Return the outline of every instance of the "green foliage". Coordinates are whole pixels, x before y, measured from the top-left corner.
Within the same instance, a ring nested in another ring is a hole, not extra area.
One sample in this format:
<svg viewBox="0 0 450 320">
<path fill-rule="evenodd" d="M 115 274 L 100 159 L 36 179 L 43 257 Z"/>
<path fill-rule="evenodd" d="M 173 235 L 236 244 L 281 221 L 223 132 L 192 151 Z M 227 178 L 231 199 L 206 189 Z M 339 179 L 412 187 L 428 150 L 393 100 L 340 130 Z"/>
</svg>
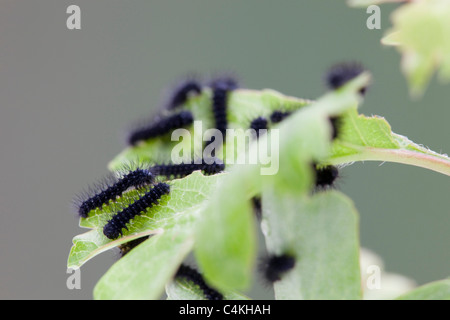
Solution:
<svg viewBox="0 0 450 320">
<path fill-rule="evenodd" d="M 282 194 L 269 187 L 263 192 L 263 216 L 262 227 L 269 252 L 280 254 L 287 251 L 297 257 L 297 262 L 295 268 L 274 285 L 276 299 L 362 299 L 359 260 L 358 214 L 351 201 L 336 191 L 319 193 L 311 197 Z"/>
<path fill-rule="evenodd" d="M 428 84 L 434 72 L 438 70 L 441 80 L 449 82 L 450 78 L 450 21 L 448 18 L 450 15 L 450 3 L 446 0 L 423 0 L 410 3 L 400 7 L 392 16 L 393 24 L 393 28 L 388 33 L 382 42 L 388 45 L 395 45 L 402 54 L 402 69 L 407 76 L 412 94 L 416 96 L 421 95 Z"/>
<path fill-rule="evenodd" d="M 435 72 L 437 71 L 440 81 L 448 83 L 450 79 L 450 2 L 447 0 L 414 0 L 401 5 L 391 14 L 392 26 L 386 33 L 382 40 L 382 43 L 389 46 L 395 46 L 402 56 L 401 68 L 407 79 L 412 97 L 419 97 L 423 94 Z M 348 5 L 356 7 L 366 7 L 372 4 L 380 4 L 392 2 L 405 2 L 398 0 L 349 0 Z"/>
<path fill-rule="evenodd" d="M 430 283 L 415 289 L 409 292 L 398 297 L 398 300 L 450 300 L 450 282 L 449 278 L 444 280 L 438 281 Z"/>
</svg>

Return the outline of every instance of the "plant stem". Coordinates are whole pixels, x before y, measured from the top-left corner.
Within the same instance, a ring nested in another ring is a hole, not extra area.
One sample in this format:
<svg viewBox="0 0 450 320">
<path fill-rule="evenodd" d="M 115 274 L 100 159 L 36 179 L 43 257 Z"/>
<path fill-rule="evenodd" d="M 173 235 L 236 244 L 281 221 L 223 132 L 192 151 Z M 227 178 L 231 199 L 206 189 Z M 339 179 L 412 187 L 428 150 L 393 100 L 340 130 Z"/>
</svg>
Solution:
<svg viewBox="0 0 450 320">
<path fill-rule="evenodd" d="M 424 168 L 450 176 L 450 160 L 443 157 L 439 157 L 405 149 L 386 149 L 365 147 L 358 153 L 342 157 L 338 157 L 330 159 L 330 164 L 340 164 L 349 163 L 357 161 L 383 161 L 399 163 L 411 165 Z"/>
</svg>

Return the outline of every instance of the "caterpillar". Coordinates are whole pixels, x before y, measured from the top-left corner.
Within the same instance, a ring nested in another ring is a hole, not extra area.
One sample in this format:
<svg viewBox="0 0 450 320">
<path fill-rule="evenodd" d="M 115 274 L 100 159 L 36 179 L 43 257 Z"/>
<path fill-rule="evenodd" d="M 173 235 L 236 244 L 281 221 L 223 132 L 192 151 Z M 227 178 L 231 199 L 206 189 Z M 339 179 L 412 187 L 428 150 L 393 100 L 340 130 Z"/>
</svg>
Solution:
<svg viewBox="0 0 450 320">
<path fill-rule="evenodd" d="M 270 255 L 264 258 L 261 263 L 259 267 L 260 271 L 267 282 L 272 283 L 281 280 L 282 276 L 287 272 L 294 268 L 296 263 L 296 259 L 291 255 L 285 253 L 280 255 Z"/>
<path fill-rule="evenodd" d="M 184 278 L 191 281 L 195 284 L 202 290 L 204 295 L 206 299 L 211 300 L 223 300 L 223 296 L 221 293 L 207 285 L 201 274 L 196 270 L 186 265 L 182 264 L 176 273 L 175 278 Z"/>
<path fill-rule="evenodd" d="M 262 216 L 262 201 L 261 196 L 255 196 L 251 198 L 252 207 L 257 219 L 260 220 L 261 220 Z"/>
<path fill-rule="evenodd" d="M 133 249 L 140 244 L 148 239 L 149 239 L 150 236 L 144 236 L 139 238 L 138 238 L 122 244 L 118 247 L 120 251 L 120 257 L 124 257 L 127 254 Z"/>
<path fill-rule="evenodd" d="M 211 159 L 211 161 L 203 159 L 200 161 L 195 161 L 195 160 L 190 163 L 172 164 L 161 164 L 152 166 L 149 170 L 156 176 L 175 177 L 180 178 L 188 175 L 195 171 L 200 170 L 206 175 L 212 175 L 221 172 L 225 169 L 225 165 L 216 159 Z"/>
<path fill-rule="evenodd" d="M 325 189 L 330 187 L 334 187 L 335 182 L 336 180 L 339 176 L 339 170 L 336 166 L 330 165 L 322 167 L 320 167 L 314 166 L 315 170 L 315 182 L 316 188 L 321 189 Z"/>
<path fill-rule="evenodd" d="M 218 78 L 213 80 L 210 84 L 212 91 L 212 108 L 215 124 L 215 128 L 221 132 L 222 136 L 225 142 L 226 131 L 228 124 L 227 116 L 228 96 L 229 92 L 236 89 L 238 85 L 237 81 L 233 78 L 229 77 L 222 78 Z M 214 136 L 207 144 L 208 145 L 214 141 Z"/>
<path fill-rule="evenodd" d="M 192 94 L 197 94 L 195 95 L 201 94 L 202 90 L 201 84 L 196 80 L 192 79 L 188 79 L 178 84 L 174 90 L 172 95 L 170 99 L 167 104 L 167 109 L 170 110 L 175 109 L 184 104 L 185 104 L 188 99 Z"/>
<path fill-rule="evenodd" d="M 115 178 L 103 183 L 102 187 L 98 187 L 95 192 L 92 188 L 90 192 L 78 197 L 74 202 L 80 217 L 86 218 L 91 210 L 102 207 L 106 203 L 116 198 L 128 189 L 132 187 L 139 188 L 145 185 L 153 183 L 154 179 L 153 175 L 147 169 L 137 169 L 124 174 L 119 179 Z"/>
<path fill-rule="evenodd" d="M 189 111 L 182 111 L 178 113 L 164 118 L 150 125 L 139 128 L 130 133 L 128 140 L 128 144 L 134 146 L 140 141 L 147 140 L 155 137 L 164 135 L 171 132 L 176 129 L 186 127 L 192 124 L 194 120 L 193 114 Z"/>
<path fill-rule="evenodd" d="M 325 81 L 328 87 L 332 90 L 338 89 L 347 83 L 347 82 L 352 80 L 358 76 L 365 71 L 364 67 L 358 63 L 341 63 L 333 66 L 329 69 L 325 77 Z M 360 88 L 360 94 L 364 95 L 366 93 L 367 87 Z"/>
<path fill-rule="evenodd" d="M 283 111 L 274 111 L 270 116 L 271 122 L 274 123 L 278 123 L 285 119 L 287 117 L 291 114 L 291 112 Z"/>
<path fill-rule="evenodd" d="M 329 120 L 332 128 L 331 139 L 333 140 L 337 139 L 341 132 L 342 122 L 343 124 L 342 116 L 331 116 L 333 117 L 329 117 Z"/>
<path fill-rule="evenodd" d="M 163 183 L 158 183 L 152 188 L 143 196 L 139 199 L 130 205 L 119 212 L 108 221 L 103 228 L 103 232 L 106 237 L 110 239 L 115 239 L 122 235 L 122 230 L 123 228 L 127 229 L 126 224 L 136 216 L 141 214 L 142 212 L 146 212 L 146 210 L 154 205 L 158 204 L 161 197 L 166 194 L 170 193 L 170 185 Z"/>
<path fill-rule="evenodd" d="M 258 117 L 253 120 L 252 120 L 250 125 L 250 129 L 255 130 L 256 136 L 256 138 L 259 138 L 259 136 L 262 132 L 259 131 L 262 130 L 267 130 L 268 124 L 268 122 L 266 118 L 262 117 Z"/>
</svg>

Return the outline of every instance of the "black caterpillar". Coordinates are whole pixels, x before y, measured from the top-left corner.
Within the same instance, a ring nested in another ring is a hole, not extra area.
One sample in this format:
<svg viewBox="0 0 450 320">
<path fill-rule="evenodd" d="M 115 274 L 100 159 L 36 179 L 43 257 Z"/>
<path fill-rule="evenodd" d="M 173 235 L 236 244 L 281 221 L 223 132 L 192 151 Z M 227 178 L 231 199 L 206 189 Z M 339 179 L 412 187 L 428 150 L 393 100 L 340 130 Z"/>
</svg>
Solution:
<svg viewBox="0 0 450 320">
<path fill-rule="evenodd" d="M 139 188 L 145 185 L 153 183 L 153 175 L 148 170 L 142 169 L 138 169 L 129 172 L 119 179 L 105 184 L 102 189 L 93 192 L 94 194 L 90 196 L 85 195 L 83 198 L 88 198 L 84 200 L 76 200 L 75 203 L 79 203 L 77 206 L 79 216 L 85 218 L 86 218 L 91 210 L 102 207 L 103 204 L 115 199 L 128 189 L 131 187 Z"/>
<path fill-rule="evenodd" d="M 251 129 L 255 130 L 256 136 L 256 138 L 259 138 L 260 133 L 263 133 L 259 131 L 262 130 L 267 130 L 268 126 L 268 122 L 266 118 L 262 117 L 258 117 L 251 121 L 250 128 Z"/>
<path fill-rule="evenodd" d="M 201 94 L 202 90 L 201 84 L 197 81 L 193 79 L 188 79 L 181 83 L 175 88 L 170 100 L 167 104 L 167 109 L 171 110 L 176 108 L 186 103 L 186 102 L 191 94 Z"/>
<path fill-rule="evenodd" d="M 138 238 L 122 244 L 120 245 L 119 246 L 120 253 L 120 257 L 124 257 L 127 254 L 133 249 L 140 244 L 148 239 L 149 239 L 150 236 L 145 236 Z"/>
<path fill-rule="evenodd" d="M 103 230 L 104 235 L 110 239 L 115 239 L 122 235 L 122 230 L 123 228 L 127 229 L 126 224 L 136 216 L 141 214 L 141 212 L 146 212 L 146 210 L 154 205 L 158 204 L 161 197 L 166 194 L 170 193 L 170 185 L 163 183 L 158 183 L 143 196 L 141 198 L 119 212 L 108 221 L 104 227 Z"/>
<path fill-rule="evenodd" d="M 325 189 L 330 187 L 334 187 L 335 183 L 339 176 L 339 170 L 336 166 L 328 165 L 329 166 L 321 167 L 319 168 L 315 166 L 315 176 L 316 174 L 315 180 L 316 188 L 321 189 Z"/>
<path fill-rule="evenodd" d="M 326 83 L 330 89 L 334 90 L 338 89 L 364 72 L 365 70 L 363 66 L 357 63 L 342 63 L 334 66 L 330 68 L 326 75 L 325 79 Z M 365 94 L 367 87 L 360 88 L 360 92 L 363 96 Z"/>
<path fill-rule="evenodd" d="M 212 109 L 215 123 L 215 127 L 222 135 L 223 141 L 225 141 L 226 134 L 226 130 L 228 126 L 227 114 L 228 98 L 228 93 L 238 87 L 237 81 L 232 78 L 219 78 L 212 81 L 210 85 L 212 92 Z M 211 143 L 215 140 L 213 136 L 212 138 L 207 144 Z"/>
<path fill-rule="evenodd" d="M 131 133 L 128 138 L 128 144 L 134 146 L 140 141 L 147 140 L 155 137 L 164 135 L 170 133 L 174 130 L 180 128 L 186 127 L 192 124 L 194 120 L 192 113 L 189 111 L 182 111 L 178 113 L 164 118 L 146 127 L 139 128 Z"/>
<path fill-rule="evenodd" d="M 291 114 L 291 112 L 285 111 L 275 111 L 271 114 L 270 118 L 272 123 L 278 123 L 285 119 L 287 117 Z"/>
<path fill-rule="evenodd" d="M 294 257 L 290 255 L 286 254 L 282 254 L 280 255 L 271 255 L 265 258 L 260 265 L 260 270 L 263 276 L 266 281 L 272 283 L 280 280 L 285 273 L 294 268 L 296 261 Z"/>
<path fill-rule="evenodd" d="M 204 160 L 206 159 L 201 159 L 198 164 L 195 160 L 190 163 L 172 164 L 162 164 L 153 166 L 149 170 L 156 176 L 175 177 L 179 178 L 184 177 L 190 174 L 195 171 L 200 170 L 206 175 L 211 175 L 216 174 L 221 172 L 225 169 L 225 165 L 217 160 L 209 161 Z"/>
<path fill-rule="evenodd" d="M 207 285 L 201 274 L 196 270 L 186 265 L 182 264 L 179 268 L 175 276 L 177 278 L 184 278 L 191 281 L 198 286 L 202 290 L 204 295 L 206 299 L 211 300 L 223 300 L 223 295 L 216 290 Z"/>
</svg>

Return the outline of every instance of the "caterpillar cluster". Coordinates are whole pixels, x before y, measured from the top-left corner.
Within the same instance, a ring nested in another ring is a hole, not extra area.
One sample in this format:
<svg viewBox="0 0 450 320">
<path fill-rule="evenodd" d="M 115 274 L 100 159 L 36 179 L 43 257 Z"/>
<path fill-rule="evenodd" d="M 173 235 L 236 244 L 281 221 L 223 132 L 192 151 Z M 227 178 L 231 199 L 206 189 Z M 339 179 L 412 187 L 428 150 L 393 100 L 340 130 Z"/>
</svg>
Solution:
<svg viewBox="0 0 450 320">
<path fill-rule="evenodd" d="M 170 193 L 170 185 L 165 183 L 154 184 L 154 177 L 159 176 L 167 179 L 184 177 L 199 169 L 206 175 L 216 174 L 225 170 L 225 165 L 217 159 L 201 159 L 190 163 L 170 164 L 156 164 L 145 170 L 130 171 L 125 177 L 113 183 L 78 202 L 78 212 L 81 218 L 88 218 L 88 213 L 94 209 L 100 207 L 107 202 L 121 196 L 127 190 L 131 187 L 137 188 L 147 186 L 146 193 L 141 197 L 115 214 L 103 227 L 103 234 L 110 239 L 115 239 L 121 236 L 128 223 L 135 217 L 144 213 L 150 208 L 159 204 L 160 198 Z M 128 137 L 127 142 L 132 148 L 143 141 L 167 135 L 177 129 L 189 127 L 195 119 L 191 111 L 185 110 L 178 111 L 192 95 L 200 95 L 203 90 L 203 85 L 195 79 L 189 79 L 177 85 L 177 86 L 166 104 L 166 110 L 169 111 L 168 115 L 162 115 L 150 122 L 130 131 Z M 237 81 L 230 77 L 215 78 L 209 85 L 212 91 L 211 107 L 216 127 L 221 133 L 225 134 L 228 124 L 227 118 L 228 94 L 238 87 Z M 144 171 L 148 180 L 142 182 L 138 179 Z"/>
<path fill-rule="evenodd" d="M 130 146 L 134 146 L 143 141 L 169 134 L 176 129 L 189 127 L 194 122 L 194 115 L 189 111 L 185 110 L 173 112 L 183 106 L 191 96 L 200 95 L 203 91 L 204 85 L 195 79 L 187 79 L 186 81 L 179 83 L 166 103 L 165 110 L 169 112 L 169 115 L 163 115 L 148 123 L 135 128 L 129 132 L 127 142 Z M 238 88 L 238 81 L 233 77 L 218 77 L 209 82 L 207 85 L 211 90 L 212 94 L 211 101 L 211 110 L 213 115 L 215 128 L 225 137 L 226 131 L 228 124 L 227 114 L 229 93 Z M 206 145 L 213 142 L 212 138 Z"/>
<path fill-rule="evenodd" d="M 196 171 L 200 170 L 206 175 L 216 174 L 224 171 L 224 165 L 218 159 L 201 159 L 197 162 L 174 164 L 159 164 L 145 168 L 140 168 L 123 173 L 121 177 L 103 184 L 103 186 L 89 195 L 78 196 L 77 198 L 82 200 L 75 201 L 78 215 L 82 218 L 87 218 L 92 210 L 99 208 L 123 195 L 127 190 L 134 189 L 145 188 L 145 194 L 128 206 L 123 208 L 119 211 L 104 225 L 103 234 L 110 239 L 115 239 L 122 235 L 123 229 L 127 230 L 127 224 L 135 217 L 144 213 L 150 208 L 158 204 L 161 198 L 170 193 L 170 185 L 162 182 L 155 183 L 156 177 L 175 178 L 184 177 Z"/>
<path fill-rule="evenodd" d="M 113 240 L 123 235 L 124 230 L 128 230 L 128 225 L 135 217 L 146 213 L 148 209 L 159 205 L 162 198 L 170 195 L 170 180 L 174 178 L 182 178 L 200 169 L 205 175 L 216 174 L 225 170 L 225 164 L 214 158 L 178 164 L 168 163 L 155 164 L 146 168 L 140 168 L 123 172 L 117 177 L 106 180 L 76 198 L 75 203 L 78 215 L 82 218 L 88 218 L 92 211 L 121 197 L 130 189 L 144 189 L 144 193 L 130 204 L 121 208 L 110 218 L 103 227 L 103 234 L 109 239 Z M 191 127 L 195 119 L 194 115 L 191 111 L 183 110 L 183 106 L 187 103 L 190 97 L 202 94 L 205 87 L 209 87 L 211 91 L 211 102 L 210 106 L 215 128 L 225 137 L 228 126 L 228 106 L 230 93 L 240 87 L 238 81 L 232 77 L 222 77 L 211 80 L 206 86 L 194 79 L 188 79 L 177 86 L 165 104 L 164 113 L 152 121 L 130 131 L 128 135 L 127 143 L 132 148 L 142 142 L 171 134 L 175 129 Z M 278 255 L 270 254 L 259 267 L 267 281 L 272 282 L 278 281 L 295 266 L 297 257 L 284 253 Z M 332 90 L 338 90 L 348 82 L 362 73 L 364 69 L 359 64 L 340 64 L 330 69 L 325 78 L 328 88 Z M 336 166 L 313 163 L 312 167 L 315 179 L 314 183 L 316 191 L 334 187 L 336 180 L 339 176 L 339 170 Z M 272 125 L 279 123 L 290 116 L 292 111 L 274 110 L 268 117 L 259 115 L 250 121 L 249 128 L 256 132 L 255 140 L 259 138 L 261 133 Z M 207 299 L 219 300 L 224 297 L 218 292 L 207 286 L 200 274 L 195 270 L 182 264 L 175 276 L 187 278 L 199 286 Z M 334 115 L 329 117 L 331 140 L 339 139 L 343 123 L 341 115 Z M 122 256 L 126 254 L 137 245 L 149 237 L 144 237 L 119 246 Z M 252 199 L 255 211 L 260 218 L 261 212 L 261 199 L 257 196 Z M 156 182 L 158 177 L 164 178 L 166 182 Z M 366 88 L 361 88 L 360 95 L 366 94 Z M 211 139 L 205 146 L 215 141 Z"/>
</svg>

